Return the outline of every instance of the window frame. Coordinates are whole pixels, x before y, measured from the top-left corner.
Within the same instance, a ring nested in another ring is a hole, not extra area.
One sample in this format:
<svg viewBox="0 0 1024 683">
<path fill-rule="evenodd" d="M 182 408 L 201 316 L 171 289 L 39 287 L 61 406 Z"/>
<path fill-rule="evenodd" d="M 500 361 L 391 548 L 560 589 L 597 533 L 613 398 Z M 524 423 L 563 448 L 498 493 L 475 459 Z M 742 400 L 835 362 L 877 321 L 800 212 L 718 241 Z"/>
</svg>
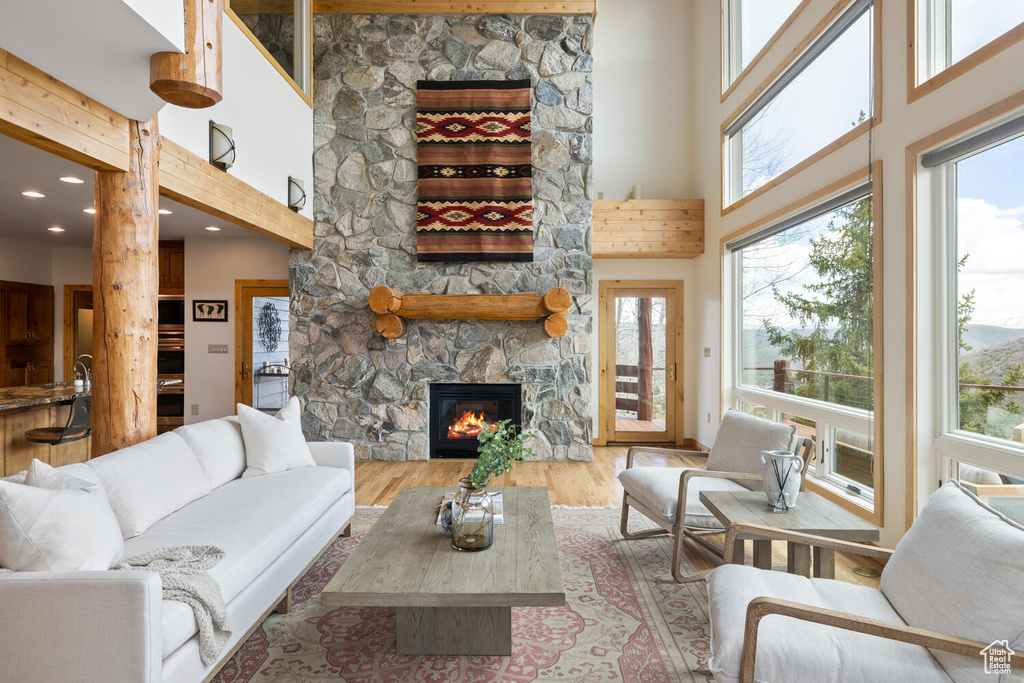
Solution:
<svg viewBox="0 0 1024 683">
<path fill-rule="evenodd" d="M 818 464 L 826 461 L 825 443 L 832 444 L 831 431 L 837 427 L 865 433 L 865 422 L 869 422 L 873 441 L 873 492 L 871 496 L 853 494 L 840 486 L 844 479 L 827 471 L 823 476 L 808 477 L 806 487 L 879 527 L 884 517 L 884 401 L 882 377 L 884 303 L 883 284 L 882 161 L 876 162 L 747 226 L 722 238 L 720 244 L 722 271 L 721 292 L 722 308 L 722 415 L 730 407 L 739 408 L 743 401 L 765 407 L 772 419 L 777 419 L 780 412 L 815 420 L 819 437 L 815 443 Z M 874 345 L 874 411 L 868 411 L 740 385 L 742 362 L 741 347 L 742 311 L 736 297 L 742 291 L 741 272 L 733 245 L 746 237 L 766 230 L 863 184 L 870 179 L 871 185 L 873 227 Z"/>
<path fill-rule="evenodd" d="M 741 61 L 742 57 L 737 52 L 737 46 L 741 49 L 742 41 L 737 38 L 741 28 L 740 24 L 734 24 L 732 20 L 734 13 L 734 4 L 741 0 L 721 0 L 722 47 L 721 60 L 722 93 L 720 103 L 725 101 L 792 25 L 812 0 L 802 0 L 787 17 L 779 27 L 745 67 L 741 68 L 733 78 L 733 69 L 735 61 Z"/>
<path fill-rule="evenodd" d="M 871 0 L 872 22 L 872 69 L 871 100 L 872 112 L 869 118 L 753 191 L 742 197 L 734 197 L 736 180 L 737 156 L 741 154 L 741 145 L 733 144 L 726 132 L 739 118 L 757 107 L 768 89 L 789 71 L 796 61 L 804 54 L 813 49 L 825 32 L 845 15 L 860 0 L 840 0 L 831 9 L 772 72 L 720 126 L 721 150 L 721 167 L 722 175 L 720 189 L 721 215 L 725 216 L 760 196 L 856 139 L 870 132 L 873 127 L 882 121 L 882 12 L 883 0 Z"/>
<path fill-rule="evenodd" d="M 1009 441 L 952 428 L 958 424 L 958 383 L 954 305 L 958 298 L 955 274 L 955 241 L 956 192 L 948 161 L 929 169 L 920 162 L 926 154 L 938 152 L 1007 121 L 1024 116 L 1024 91 L 1019 92 L 908 146 L 905 151 L 907 204 L 906 221 L 907 257 L 906 376 L 907 453 L 905 489 L 905 525 L 908 530 L 918 513 L 919 505 L 951 475 L 954 461 L 1024 478 L 1024 448 Z M 933 239 L 935 228 L 942 230 L 941 239 Z M 919 396 L 931 396 L 932 400 L 922 401 Z M 950 258 L 954 260 L 950 274 Z"/>
<path fill-rule="evenodd" d="M 938 62 L 944 60 L 950 49 L 948 44 L 950 32 L 948 22 L 945 16 L 945 0 L 908 0 L 907 35 L 907 104 L 912 103 L 965 74 L 1024 39 L 1024 21 L 1009 29 L 981 47 L 956 62 L 939 69 Z M 936 37 L 941 32 L 943 36 L 944 50 L 935 50 Z M 927 78 L 922 78 L 922 67 L 926 67 Z M 940 2 L 943 10 L 937 10 Z"/>
<path fill-rule="evenodd" d="M 294 0 L 294 40 L 293 59 L 302 60 L 298 66 L 306 82 L 301 84 L 296 81 L 291 74 L 287 73 L 261 42 L 244 23 L 231 6 L 231 0 L 224 0 L 224 13 L 229 20 L 236 25 L 271 65 L 288 83 L 310 108 L 312 108 L 313 74 L 313 11 L 312 0 Z"/>
</svg>

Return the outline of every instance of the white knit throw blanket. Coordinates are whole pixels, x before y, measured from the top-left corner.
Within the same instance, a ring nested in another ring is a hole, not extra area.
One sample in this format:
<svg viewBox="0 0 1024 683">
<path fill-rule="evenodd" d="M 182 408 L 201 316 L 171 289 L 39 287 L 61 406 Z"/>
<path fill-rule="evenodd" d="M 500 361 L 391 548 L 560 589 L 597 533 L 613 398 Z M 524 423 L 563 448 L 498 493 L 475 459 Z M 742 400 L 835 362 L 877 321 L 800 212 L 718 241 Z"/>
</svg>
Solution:
<svg viewBox="0 0 1024 683">
<path fill-rule="evenodd" d="M 224 558 L 224 551 L 214 546 L 180 546 L 158 548 L 124 560 L 111 568 L 115 570 L 143 570 L 155 572 L 161 577 L 163 599 L 185 603 L 193 610 L 199 630 L 199 642 L 201 658 L 204 664 L 211 665 L 217 662 L 231 633 L 225 604 L 219 584 L 207 572 Z"/>
</svg>

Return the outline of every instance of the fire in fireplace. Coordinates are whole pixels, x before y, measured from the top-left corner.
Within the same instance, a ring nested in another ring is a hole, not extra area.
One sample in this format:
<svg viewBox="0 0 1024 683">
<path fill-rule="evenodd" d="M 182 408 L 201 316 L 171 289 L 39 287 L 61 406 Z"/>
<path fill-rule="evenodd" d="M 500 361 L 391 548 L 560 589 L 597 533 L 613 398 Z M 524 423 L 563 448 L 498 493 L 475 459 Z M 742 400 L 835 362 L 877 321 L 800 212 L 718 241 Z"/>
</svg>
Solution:
<svg viewBox="0 0 1024 683">
<path fill-rule="evenodd" d="M 432 384 L 430 392 L 430 458 L 473 458 L 477 456 L 478 448 L 477 436 L 488 426 L 509 418 L 518 427 L 521 423 L 521 386 L 517 384 Z"/>
</svg>

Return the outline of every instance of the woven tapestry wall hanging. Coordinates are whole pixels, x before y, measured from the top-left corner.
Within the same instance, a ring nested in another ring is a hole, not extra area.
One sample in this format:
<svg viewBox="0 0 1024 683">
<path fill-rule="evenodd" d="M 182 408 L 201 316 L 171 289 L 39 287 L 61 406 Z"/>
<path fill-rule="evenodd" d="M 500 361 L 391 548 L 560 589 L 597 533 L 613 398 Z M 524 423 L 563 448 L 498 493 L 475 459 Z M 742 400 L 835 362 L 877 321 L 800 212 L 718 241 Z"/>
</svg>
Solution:
<svg viewBox="0 0 1024 683">
<path fill-rule="evenodd" d="M 531 129 L 531 82 L 527 80 L 505 81 L 418 82 L 417 134 L 419 162 L 418 255 L 420 261 L 533 261 Z"/>
</svg>

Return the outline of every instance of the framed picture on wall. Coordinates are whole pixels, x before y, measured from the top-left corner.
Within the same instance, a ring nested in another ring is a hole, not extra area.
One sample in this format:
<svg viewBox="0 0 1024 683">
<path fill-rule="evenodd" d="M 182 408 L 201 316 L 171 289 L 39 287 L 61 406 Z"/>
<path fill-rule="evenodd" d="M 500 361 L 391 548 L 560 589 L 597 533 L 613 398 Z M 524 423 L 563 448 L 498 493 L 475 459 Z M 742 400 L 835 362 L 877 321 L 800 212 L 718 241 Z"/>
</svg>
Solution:
<svg viewBox="0 0 1024 683">
<path fill-rule="evenodd" d="M 228 322 L 228 304 L 227 300 L 193 300 L 193 322 Z"/>
</svg>

